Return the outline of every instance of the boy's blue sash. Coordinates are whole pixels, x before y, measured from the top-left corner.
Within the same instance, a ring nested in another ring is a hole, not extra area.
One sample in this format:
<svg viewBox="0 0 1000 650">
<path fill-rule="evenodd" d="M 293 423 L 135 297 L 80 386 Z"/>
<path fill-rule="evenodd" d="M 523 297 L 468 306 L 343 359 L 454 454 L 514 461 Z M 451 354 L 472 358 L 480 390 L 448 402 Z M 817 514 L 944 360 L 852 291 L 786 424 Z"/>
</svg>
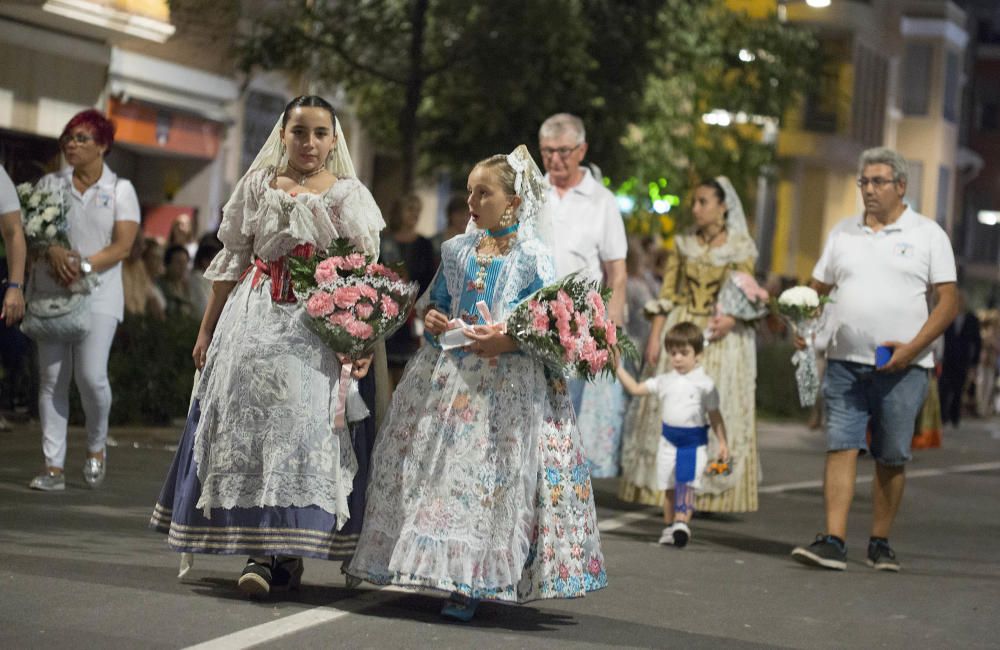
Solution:
<svg viewBox="0 0 1000 650">
<path fill-rule="evenodd" d="M 675 427 L 663 423 L 662 428 L 662 436 L 669 442 L 677 448 L 677 454 L 675 470 L 675 480 L 678 484 L 691 482 L 695 479 L 697 452 L 697 447 L 708 444 L 708 426 L 688 427 Z"/>
</svg>

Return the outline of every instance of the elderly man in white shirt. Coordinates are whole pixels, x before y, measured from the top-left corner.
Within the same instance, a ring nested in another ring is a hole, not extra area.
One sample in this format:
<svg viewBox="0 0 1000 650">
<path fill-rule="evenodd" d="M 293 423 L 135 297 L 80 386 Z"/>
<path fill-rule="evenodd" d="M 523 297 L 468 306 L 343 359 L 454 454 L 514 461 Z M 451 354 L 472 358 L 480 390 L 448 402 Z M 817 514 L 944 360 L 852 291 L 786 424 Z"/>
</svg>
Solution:
<svg viewBox="0 0 1000 650">
<path fill-rule="evenodd" d="M 899 571 L 900 565 L 887 539 L 902 498 L 915 421 L 923 403 L 933 362 L 929 348 L 955 317 L 958 304 L 954 255 L 947 234 L 932 220 L 917 213 L 903 202 L 907 184 L 907 164 L 897 152 L 882 147 L 865 151 L 860 158 L 858 183 L 865 206 L 864 214 L 844 220 L 831 231 L 813 274 L 812 286 L 824 295 L 836 289 L 836 324 L 827 352 L 828 363 L 824 384 L 827 442 L 824 488 L 826 531 L 811 545 L 794 549 L 791 556 L 804 564 L 838 570 L 846 568 L 846 533 L 848 514 L 853 497 L 859 453 L 870 451 L 876 462 L 876 475 L 872 490 L 873 516 L 866 563 L 878 570 Z M 936 306 L 929 313 L 926 295 L 929 287 L 937 293 Z M 869 422 L 872 430 L 870 443 L 865 440 Z"/>
<path fill-rule="evenodd" d="M 3 294 L 0 318 L 7 327 L 11 327 L 23 317 L 25 307 L 23 290 L 26 253 L 26 244 L 21 219 L 20 204 L 15 187 L 4 169 L 0 166 L 0 234 L 3 238 L 7 260 L 7 277 L 3 279 Z"/>
<path fill-rule="evenodd" d="M 548 198 L 555 236 L 554 253 L 557 274 L 560 278 L 578 271 L 588 279 L 600 282 L 613 290 L 608 312 L 615 323 L 624 324 L 627 275 L 625 263 L 627 242 L 623 221 L 615 198 L 582 162 L 588 150 L 583 120 L 569 113 L 560 113 L 547 118 L 539 130 L 540 151 L 550 189 Z M 571 381 L 570 389 L 584 444 L 594 477 L 617 476 L 621 431 L 624 416 L 625 394 L 614 378 L 596 381 L 588 387 L 581 381 Z"/>
</svg>

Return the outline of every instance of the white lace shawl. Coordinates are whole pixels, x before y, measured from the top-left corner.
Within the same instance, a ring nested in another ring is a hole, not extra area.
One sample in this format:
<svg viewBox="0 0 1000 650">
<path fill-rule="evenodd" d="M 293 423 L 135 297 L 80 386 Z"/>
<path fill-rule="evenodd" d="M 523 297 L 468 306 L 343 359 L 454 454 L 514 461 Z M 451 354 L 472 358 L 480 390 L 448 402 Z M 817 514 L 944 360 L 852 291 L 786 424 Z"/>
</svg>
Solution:
<svg viewBox="0 0 1000 650">
<path fill-rule="evenodd" d="M 294 197 L 270 185 L 275 175 L 275 168 L 269 167 L 249 174 L 226 205 L 218 235 L 224 246 L 205 273 L 205 278 L 214 281 L 236 281 L 255 256 L 265 260 L 275 260 L 285 255 L 299 243 L 311 243 L 322 249 L 328 247 L 333 239 L 344 236 L 370 255 L 377 255 L 379 248 L 379 233 L 385 226 L 381 213 L 367 188 L 355 178 L 342 178 L 323 194 L 302 193 Z"/>
</svg>

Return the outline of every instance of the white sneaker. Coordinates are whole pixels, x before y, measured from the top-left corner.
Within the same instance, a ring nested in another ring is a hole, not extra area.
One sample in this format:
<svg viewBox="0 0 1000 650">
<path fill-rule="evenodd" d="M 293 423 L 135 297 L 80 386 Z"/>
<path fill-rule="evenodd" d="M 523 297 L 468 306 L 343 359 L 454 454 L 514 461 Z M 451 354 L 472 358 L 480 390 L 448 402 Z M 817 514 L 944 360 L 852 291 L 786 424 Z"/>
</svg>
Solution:
<svg viewBox="0 0 1000 650">
<path fill-rule="evenodd" d="M 683 548 L 688 542 L 691 536 L 691 531 L 685 522 L 676 522 L 674 525 L 673 537 L 675 545 L 679 548 Z"/>
<path fill-rule="evenodd" d="M 664 528 L 659 539 L 658 543 L 662 545 L 674 545 L 674 536 L 675 524 L 672 524 Z"/>
</svg>

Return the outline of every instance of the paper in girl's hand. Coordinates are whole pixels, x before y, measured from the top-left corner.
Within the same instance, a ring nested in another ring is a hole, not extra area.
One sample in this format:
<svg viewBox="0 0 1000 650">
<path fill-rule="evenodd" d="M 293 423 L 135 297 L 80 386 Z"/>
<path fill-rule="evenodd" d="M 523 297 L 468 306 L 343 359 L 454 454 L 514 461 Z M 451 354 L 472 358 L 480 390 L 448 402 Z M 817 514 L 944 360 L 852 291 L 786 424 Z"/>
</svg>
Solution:
<svg viewBox="0 0 1000 650">
<path fill-rule="evenodd" d="M 472 327 L 460 319 L 453 319 L 447 323 L 449 328 L 438 337 L 438 341 L 441 346 L 442 350 L 447 350 L 464 347 L 471 344 L 474 341 L 465 335 L 465 331 Z"/>
</svg>

